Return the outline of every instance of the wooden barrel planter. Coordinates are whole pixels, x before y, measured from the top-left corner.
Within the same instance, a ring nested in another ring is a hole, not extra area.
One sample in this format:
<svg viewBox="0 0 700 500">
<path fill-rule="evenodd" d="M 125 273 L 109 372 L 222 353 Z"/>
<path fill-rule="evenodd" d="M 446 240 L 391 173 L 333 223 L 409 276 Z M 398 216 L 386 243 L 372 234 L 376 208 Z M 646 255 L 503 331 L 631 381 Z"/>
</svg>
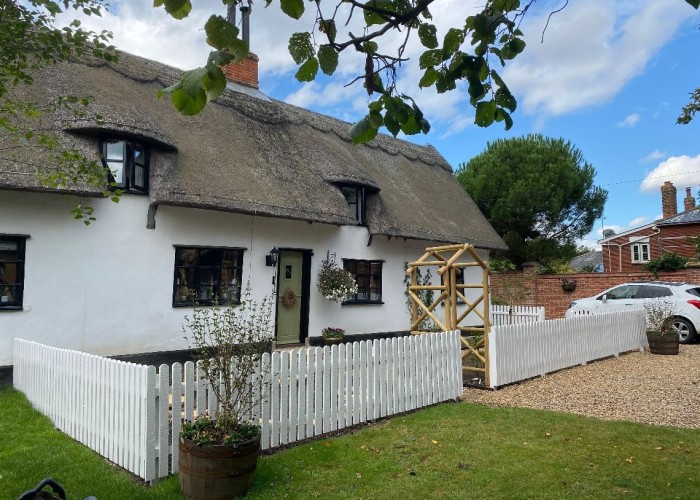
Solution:
<svg viewBox="0 0 700 500">
<path fill-rule="evenodd" d="M 195 500 L 205 499 L 210 500 L 221 500 L 244 496 L 249 490 L 253 483 L 260 447 L 260 436 L 236 447 L 229 445 L 206 445 L 198 446 L 188 439 L 179 438 L 179 484 L 181 492 L 184 498 Z"/>
<path fill-rule="evenodd" d="M 662 335 L 647 332 L 647 336 L 649 345 L 649 349 L 652 354 L 669 355 L 677 355 L 679 352 L 679 340 L 678 335 Z"/>
</svg>

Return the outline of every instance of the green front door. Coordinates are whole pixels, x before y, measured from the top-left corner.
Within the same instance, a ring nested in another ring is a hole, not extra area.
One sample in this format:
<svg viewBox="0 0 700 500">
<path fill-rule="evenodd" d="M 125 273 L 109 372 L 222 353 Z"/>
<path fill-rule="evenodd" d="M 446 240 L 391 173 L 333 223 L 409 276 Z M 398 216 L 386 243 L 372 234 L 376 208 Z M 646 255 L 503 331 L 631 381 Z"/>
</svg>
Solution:
<svg viewBox="0 0 700 500">
<path fill-rule="evenodd" d="M 276 338 L 277 344 L 300 343 L 301 327 L 302 297 L 303 256 L 303 252 L 281 250 L 279 260 L 278 288 Z"/>
</svg>

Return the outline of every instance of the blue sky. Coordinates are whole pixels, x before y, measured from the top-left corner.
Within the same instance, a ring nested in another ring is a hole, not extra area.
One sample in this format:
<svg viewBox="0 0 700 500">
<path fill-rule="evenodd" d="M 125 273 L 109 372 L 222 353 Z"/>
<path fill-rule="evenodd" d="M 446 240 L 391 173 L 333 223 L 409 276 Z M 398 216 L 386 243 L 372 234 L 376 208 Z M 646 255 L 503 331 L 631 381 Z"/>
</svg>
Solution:
<svg viewBox="0 0 700 500">
<path fill-rule="evenodd" d="M 686 126 L 674 124 L 691 91 L 700 85 L 700 14 L 682 0 L 590 0 L 573 2 L 551 19 L 540 43 L 548 12 L 562 6 L 564 1 L 542 0 L 533 6 L 522 25 L 529 47 L 502 73 L 519 102 L 514 127 L 506 133 L 498 124 L 484 130 L 473 125 L 473 113 L 463 88 L 445 95 L 416 88 L 421 73 L 415 63 L 421 48 L 415 38 L 405 51 L 412 58 L 399 75 L 400 90 L 414 96 L 433 126 L 428 136 L 409 136 L 407 140 L 435 146 L 454 168 L 485 149 L 488 141 L 537 133 L 570 140 L 597 170 L 596 183 L 609 191 L 603 225 L 619 232 L 650 222 L 661 215 L 660 186 L 667 179 L 678 187 L 678 203 L 681 210 L 686 186 L 698 197 L 700 186 L 700 117 Z M 297 69 L 287 51 L 288 38 L 292 32 L 310 29 L 314 19 L 309 11 L 298 23 L 286 17 L 275 3 L 266 9 L 261 1 L 254 4 L 251 20 L 251 49 L 260 57 L 260 89 L 272 97 L 350 121 L 357 120 L 366 113 L 367 97 L 360 85 L 345 87 L 364 65 L 360 56 L 345 53 L 333 78 L 322 77 L 309 84 L 299 84 L 292 76 Z M 197 1 L 190 17 L 182 21 L 171 20 L 162 9 L 154 9 L 150 3 L 137 0 L 114 0 L 110 12 L 101 19 L 82 19 L 88 27 L 113 30 L 118 48 L 185 69 L 204 65 L 209 49 L 204 42 L 203 24 L 212 12 L 226 13 L 219 0 Z M 484 2 L 479 0 L 437 0 L 431 8 L 440 38 L 456 19 L 463 19 Z M 602 224 L 599 219 L 593 231 L 581 242 L 593 247 L 601 236 Z M 396 38 L 388 38 L 386 45 L 396 44 Z"/>
</svg>

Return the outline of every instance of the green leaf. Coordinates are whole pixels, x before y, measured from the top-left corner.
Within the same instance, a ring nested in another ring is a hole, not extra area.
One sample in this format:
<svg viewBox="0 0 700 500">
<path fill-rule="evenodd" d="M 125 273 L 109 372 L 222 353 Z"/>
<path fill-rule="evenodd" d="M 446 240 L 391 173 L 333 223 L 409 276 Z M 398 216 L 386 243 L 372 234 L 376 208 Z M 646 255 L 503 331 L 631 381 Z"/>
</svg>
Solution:
<svg viewBox="0 0 700 500">
<path fill-rule="evenodd" d="M 495 100 L 498 105 L 508 109 L 512 112 L 516 111 L 517 102 L 514 96 L 512 95 L 507 87 L 500 87 L 495 94 Z"/>
<path fill-rule="evenodd" d="M 434 25 L 425 23 L 427 24 L 421 24 L 418 30 L 419 37 L 421 42 L 425 47 L 430 49 L 434 49 L 438 47 L 437 33 L 437 29 Z"/>
<path fill-rule="evenodd" d="M 400 124 L 392 117 L 387 113 L 384 117 L 384 124 L 388 131 L 395 137 L 397 136 L 401 129 Z"/>
<path fill-rule="evenodd" d="M 320 66 L 321 70 L 327 75 L 332 75 L 335 71 L 337 67 L 338 63 L 338 54 L 334 48 L 330 45 L 325 44 L 321 45 L 318 51 L 318 59 Z"/>
<path fill-rule="evenodd" d="M 700 8 L 700 0 L 686 0 L 687 2 L 688 3 L 696 9 Z"/>
<path fill-rule="evenodd" d="M 209 70 L 206 75 L 202 78 L 202 84 L 208 101 L 214 100 L 222 94 L 226 87 L 226 78 L 219 66 Z"/>
<path fill-rule="evenodd" d="M 443 61 L 443 54 L 442 50 L 436 50 L 428 50 L 422 53 L 419 59 L 419 65 L 420 69 L 427 69 L 428 67 L 432 67 L 439 64 Z"/>
<path fill-rule="evenodd" d="M 373 111 L 369 113 L 368 118 L 371 126 L 378 129 L 380 127 L 384 124 L 384 120 L 382 116 L 379 112 Z"/>
<path fill-rule="evenodd" d="M 481 127 L 488 127 L 494 122 L 496 109 L 497 108 L 496 103 L 493 99 L 489 101 L 482 101 L 477 104 L 476 109 L 475 124 Z"/>
<path fill-rule="evenodd" d="M 305 82 L 309 82 L 314 80 L 317 74 L 319 67 L 319 62 L 315 57 L 311 57 L 301 66 L 295 75 L 295 77 L 298 81 Z"/>
<path fill-rule="evenodd" d="M 439 75 L 437 71 L 432 67 L 428 67 L 423 76 L 419 82 L 419 87 L 424 88 L 432 86 L 437 80 Z"/>
<path fill-rule="evenodd" d="M 363 52 L 367 53 L 368 54 L 372 54 L 376 53 L 378 49 L 378 44 L 375 42 L 371 41 L 367 41 L 362 44 Z"/>
<path fill-rule="evenodd" d="M 524 50 L 526 43 L 522 39 L 514 38 L 502 46 L 501 54 L 502 58 L 506 60 L 510 60 L 514 58 Z"/>
<path fill-rule="evenodd" d="M 442 93 L 456 89 L 456 83 L 455 78 L 452 78 L 443 76 L 439 76 L 436 82 L 436 89 L 438 93 Z"/>
<path fill-rule="evenodd" d="M 192 6 L 190 0 L 156 0 L 154 3 L 154 7 L 158 7 L 164 5 L 166 12 L 174 18 L 179 20 L 183 19 L 188 16 L 192 9 Z"/>
<path fill-rule="evenodd" d="M 508 112 L 501 108 L 496 108 L 495 119 L 498 123 L 505 120 L 505 131 L 509 131 L 513 124 L 512 118 Z"/>
<path fill-rule="evenodd" d="M 319 24 L 319 30 L 327 35 L 328 40 L 332 43 L 334 43 L 337 35 L 337 29 L 334 20 L 321 20 Z"/>
<path fill-rule="evenodd" d="M 378 132 L 378 128 L 373 128 L 367 116 L 356 123 L 351 127 L 349 132 L 354 144 L 359 144 L 368 142 L 375 138 Z"/>
<path fill-rule="evenodd" d="M 450 55 L 456 52 L 464 41 L 464 31 L 454 28 L 450 28 L 444 38 L 443 45 L 443 49 L 445 53 Z"/>
<path fill-rule="evenodd" d="M 224 18 L 220 16 L 212 15 L 207 21 L 204 26 L 208 44 L 213 47 L 220 50 L 230 48 L 238 39 L 239 30 L 234 25 L 230 23 Z"/>
<path fill-rule="evenodd" d="M 314 49 L 311 40 L 311 33 L 305 32 L 299 32 L 292 35 L 289 40 L 288 49 L 290 54 L 296 63 L 300 64 L 304 61 L 314 56 Z"/>
<path fill-rule="evenodd" d="M 206 93 L 203 84 L 203 80 L 207 73 L 206 68 L 198 68 L 183 73 L 180 81 L 174 85 L 163 90 L 163 93 L 171 93 L 173 105 L 183 114 L 189 116 L 197 114 L 203 109 L 207 101 Z"/>
<path fill-rule="evenodd" d="M 281 4 L 281 10 L 290 17 L 294 19 L 300 19 L 303 14 L 305 9 L 304 7 L 303 0 L 280 0 Z"/>
<path fill-rule="evenodd" d="M 228 52 L 218 51 L 212 51 L 209 55 L 206 66 L 208 70 L 210 70 L 216 67 L 220 67 L 225 65 L 229 63 L 234 60 L 233 55 Z"/>
<path fill-rule="evenodd" d="M 379 24 L 384 24 L 388 21 L 381 15 L 377 13 L 364 9 L 363 8 L 365 22 L 367 26 Z M 378 8 L 389 11 L 394 11 L 394 0 L 369 0 L 364 4 L 371 7 Z"/>
</svg>

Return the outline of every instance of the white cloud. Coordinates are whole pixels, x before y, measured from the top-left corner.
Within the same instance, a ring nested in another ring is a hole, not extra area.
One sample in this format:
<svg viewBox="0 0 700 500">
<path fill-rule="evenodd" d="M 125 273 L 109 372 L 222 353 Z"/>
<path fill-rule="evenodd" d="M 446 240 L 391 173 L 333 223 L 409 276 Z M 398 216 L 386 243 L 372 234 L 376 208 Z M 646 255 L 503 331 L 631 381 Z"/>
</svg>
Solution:
<svg viewBox="0 0 700 500">
<path fill-rule="evenodd" d="M 667 153 L 666 153 L 658 149 L 653 151 L 646 156 L 640 160 L 640 163 L 648 163 L 653 162 L 659 160 L 668 156 Z"/>
<path fill-rule="evenodd" d="M 700 154 L 692 157 L 686 155 L 675 157 L 671 157 L 661 163 L 647 175 L 640 186 L 640 192 L 658 193 L 661 185 L 666 181 L 671 181 L 679 190 L 687 186 L 695 186 L 700 184 Z"/>
<path fill-rule="evenodd" d="M 624 128 L 631 128 L 635 126 L 641 119 L 641 115 L 637 113 L 632 113 L 626 117 L 622 121 L 617 123 L 617 127 Z"/>
<path fill-rule="evenodd" d="M 544 35 L 544 43 L 540 43 L 540 37 L 545 25 L 548 13 L 526 20 L 527 48 L 505 72 L 505 77 L 528 114 L 560 115 L 588 106 L 604 103 L 613 97 L 633 78 L 641 74 L 649 61 L 673 35 L 681 23 L 689 19 L 689 7 L 682 2 L 673 3 L 666 0 L 647 0 L 643 2 L 611 2 L 607 0 L 590 0 L 569 4 L 564 11 L 553 16 Z"/>
<path fill-rule="evenodd" d="M 645 216 L 639 216 L 641 217 L 637 217 L 631 221 L 628 225 L 629 228 L 633 228 L 644 225 L 650 222 L 649 217 Z"/>
</svg>

